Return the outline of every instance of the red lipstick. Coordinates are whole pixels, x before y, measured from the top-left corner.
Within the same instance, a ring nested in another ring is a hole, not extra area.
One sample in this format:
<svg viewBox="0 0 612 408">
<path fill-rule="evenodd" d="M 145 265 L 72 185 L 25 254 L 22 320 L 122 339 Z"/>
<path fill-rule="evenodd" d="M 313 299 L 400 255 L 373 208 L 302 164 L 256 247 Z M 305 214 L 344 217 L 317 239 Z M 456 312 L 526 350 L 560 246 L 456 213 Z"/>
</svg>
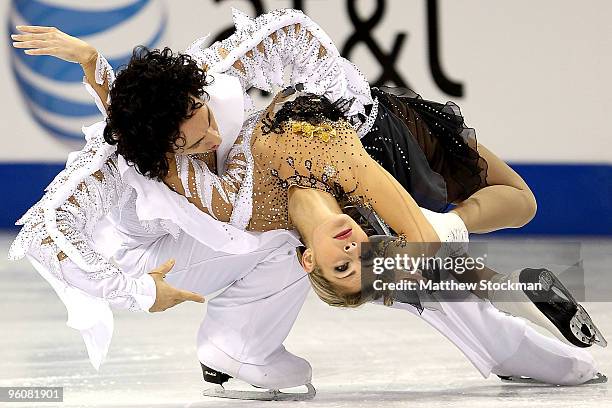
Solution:
<svg viewBox="0 0 612 408">
<path fill-rule="evenodd" d="M 347 229 L 342 231 L 333 238 L 337 239 L 342 240 L 350 237 L 352 233 L 352 229 L 350 228 Z"/>
</svg>

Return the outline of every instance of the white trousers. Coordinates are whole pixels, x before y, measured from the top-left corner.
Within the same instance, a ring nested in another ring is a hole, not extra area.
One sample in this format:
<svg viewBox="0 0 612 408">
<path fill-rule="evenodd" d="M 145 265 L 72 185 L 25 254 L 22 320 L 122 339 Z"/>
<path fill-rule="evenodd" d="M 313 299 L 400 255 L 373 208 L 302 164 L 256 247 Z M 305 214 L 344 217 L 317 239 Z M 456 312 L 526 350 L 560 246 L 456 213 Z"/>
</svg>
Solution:
<svg viewBox="0 0 612 408">
<path fill-rule="evenodd" d="M 177 241 L 168 236 L 126 252 L 116 260 L 124 269 L 146 273 L 170 258 L 176 258 L 176 265 L 166 277 L 167 282 L 176 287 L 196 292 L 205 296 L 225 288 L 219 295 L 207 301 L 207 311 L 197 335 L 198 349 L 217 350 L 242 363 L 264 365 L 271 356 L 280 349 L 299 312 L 310 287 L 309 281 L 297 259 L 295 247 L 288 245 L 282 245 L 259 250 L 247 255 L 234 255 L 215 252 L 186 234 L 182 234 Z M 582 378 L 595 371 L 594 361 L 588 352 L 541 335 L 526 325 L 524 320 L 504 314 L 487 301 L 483 301 L 473 296 L 471 301 L 451 302 L 440 302 L 441 310 L 424 310 L 422 314 L 409 304 L 395 303 L 393 307 L 405 310 L 422 318 L 459 348 L 485 378 L 492 372 L 503 375 L 526 375 L 552 383 L 580 383 Z M 201 362 L 206 364 L 206 357 L 198 354 Z"/>
<path fill-rule="evenodd" d="M 209 343 L 232 358 L 243 363 L 262 365 L 281 347 L 295 320 L 310 288 L 309 280 L 298 261 L 295 246 L 288 244 L 273 244 L 246 255 L 239 255 L 217 252 L 202 244 L 184 232 L 176 240 L 169 235 L 119 253 L 114 259 L 125 271 L 135 271 L 139 274 L 146 273 L 157 267 L 171 257 L 177 262 L 165 279 L 170 285 L 207 296 L 222 290 L 217 296 L 207 300 L 207 310 L 197 335 L 198 350 Z"/>
<path fill-rule="evenodd" d="M 462 301 L 448 302 L 439 302 L 440 310 L 423 310 L 421 315 L 416 308 L 408 304 L 396 303 L 391 307 L 406 310 L 423 319 L 453 343 L 483 375 L 486 379 L 491 373 L 507 376 L 526 376 L 549 384 L 572 385 L 580 384 L 594 377 L 597 371 L 594 359 L 586 350 L 566 344 L 555 338 L 542 335 L 527 324 L 523 319 L 505 314 L 497 309 L 488 301 L 480 299 L 471 294 Z"/>
</svg>

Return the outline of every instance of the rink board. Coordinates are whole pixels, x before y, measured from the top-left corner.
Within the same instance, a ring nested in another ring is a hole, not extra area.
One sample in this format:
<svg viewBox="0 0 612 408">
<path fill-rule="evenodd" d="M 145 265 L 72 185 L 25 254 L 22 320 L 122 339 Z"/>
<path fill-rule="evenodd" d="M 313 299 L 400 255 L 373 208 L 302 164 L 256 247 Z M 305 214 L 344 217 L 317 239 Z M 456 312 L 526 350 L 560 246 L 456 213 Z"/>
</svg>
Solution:
<svg viewBox="0 0 612 408">
<path fill-rule="evenodd" d="M 503 234 L 514 234 L 519 233 L 553 235 L 612 235 L 612 166 L 605 164 L 533 164 L 516 164 L 512 166 L 526 181 L 532 189 L 538 201 L 538 212 L 535 218 L 525 227 L 518 230 L 507 230 Z M 39 199 L 44 188 L 64 166 L 59 164 L 21 163 L 0 163 L 0 193 L 3 198 L 2 211 L 0 211 L 0 228 L 11 228 L 16 220 L 34 203 Z"/>
</svg>

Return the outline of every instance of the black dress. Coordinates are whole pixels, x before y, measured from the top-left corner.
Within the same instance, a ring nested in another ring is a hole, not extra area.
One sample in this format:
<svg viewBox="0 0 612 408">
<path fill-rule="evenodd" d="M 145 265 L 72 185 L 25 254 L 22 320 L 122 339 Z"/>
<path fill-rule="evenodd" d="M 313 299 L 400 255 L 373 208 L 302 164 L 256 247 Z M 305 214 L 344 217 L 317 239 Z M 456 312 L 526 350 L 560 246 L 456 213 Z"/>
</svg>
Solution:
<svg viewBox="0 0 612 408">
<path fill-rule="evenodd" d="M 378 98 L 378 113 L 370 131 L 360 139 L 365 150 L 409 192 L 420 206 L 438 212 L 443 212 L 449 210 L 449 204 L 463 200 L 486 185 L 487 164 L 477 151 L 475 131 L 465 125 L 463 117 L 458 106 L 451 101 L 444 104 L 423 99 L 413 91 L 406 88 L 372 87 L 372 96 Z"/>
<path fill-rule="evenodd" d="M 406 189 L 420 206 L 436 212 L 446 212 L 452 203 L 462 201 L 481 188 L 486 187 L 487 161 L 478 154 L 474 129 L 466 127 L 458 106 L 452 102 L 442 103 L 424 100 L 412 90 L 404 88 L 373 87 L 372 96 L 378 98 L 378 112 L 371 130 L 360 139 L 366 151 Z M 394 235 L 394 231 L 389 228 L 374 214 L 360 208 L 351 209 L 347 213 L 353 217 L 369 235 L 375 234 Z M 436 301 L 429 291 L 417 291 L 403 290 L 392 292 L 393 301 L 411 304 L 421 313 L 424 307 L 422 301 L 435 305 Z M 424 270 L 423 274 L 430 280 L 440 282 L 440 270 Z M 361 274 L 372 274 L 367 267 Z M 381 297 L 382 293 L 374 293 L 373 298 Z"/>
</svg>

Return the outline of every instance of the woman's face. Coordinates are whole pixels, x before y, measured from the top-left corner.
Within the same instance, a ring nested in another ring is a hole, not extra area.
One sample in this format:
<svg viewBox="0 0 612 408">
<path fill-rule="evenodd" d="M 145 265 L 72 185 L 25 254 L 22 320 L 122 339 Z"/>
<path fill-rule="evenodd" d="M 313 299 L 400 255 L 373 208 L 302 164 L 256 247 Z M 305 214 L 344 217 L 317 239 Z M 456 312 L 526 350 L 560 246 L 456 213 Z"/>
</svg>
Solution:
<svg viewBox="0 0 612 408">
<path fill-rule="evenodd" d="M 361 243 L 368 241 L 368 237 L 358 224 L 349 216 L 345 214 L 337 214 L 315 228 L 312 239 L 311 247 L 306 250 L 302 259 L 304 267 L 308 273 L 313 271 L 315 263 L 321 269 L 323 276 L 344 294 L 353 294 L 361 291 Z"/>
<path fill-rule="evenodd" d="M 216 150 L 221 143 L 221 138 L 218 127 L 211 108 L 200 99 L 195 99 L 203 104 L 196 110 L 193 116 L 183 121 L 179 128 L 181 135 L 185 138 L 185 143 L 182 147 L 178 147 L 175 152 L 179 154 L 190 154 L 203 153 Z"/>
</svg>

